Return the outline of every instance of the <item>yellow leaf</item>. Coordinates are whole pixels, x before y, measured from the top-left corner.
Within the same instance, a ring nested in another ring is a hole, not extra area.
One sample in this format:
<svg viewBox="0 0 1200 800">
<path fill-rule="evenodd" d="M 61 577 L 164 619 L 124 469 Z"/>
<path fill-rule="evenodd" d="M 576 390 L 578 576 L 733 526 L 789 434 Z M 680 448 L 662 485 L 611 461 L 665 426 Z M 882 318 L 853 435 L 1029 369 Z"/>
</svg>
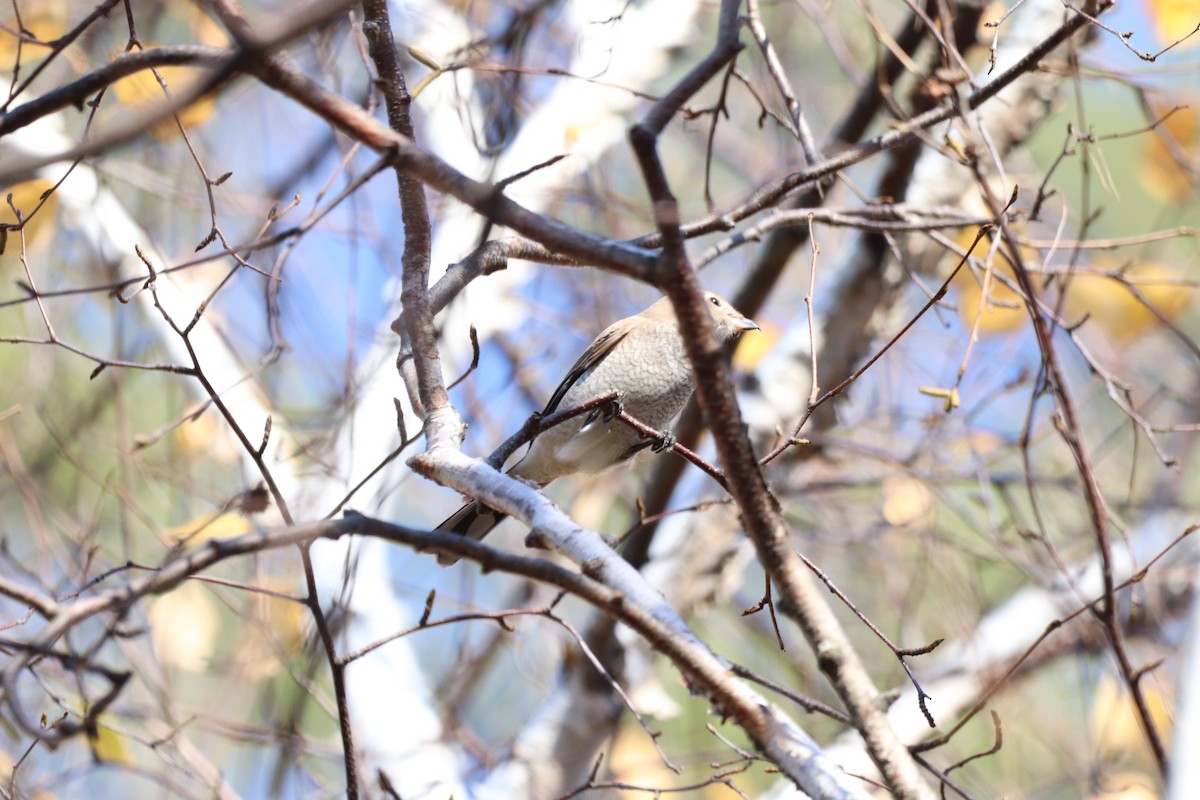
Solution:
<svg viewBox="0 0 1200 800">
<path fill-rule="evenodd" d="M 193 419 L 189 419 L 175 429 L 173 434 L 174 442 L 183 455 L 202 455 L 219 460 L 224 463 L 233 463 L 239 459 L 239 449 L 233 437 L 214 412 L 208 411 Z"/>
<path fill-rule="evenodd" d="M 733 357 L 733 364 L 736 369 L 747 374 L 754 370 L 771 350 L 780 337 L 780 329 L 767 321 L 761 324 L 761 330 L 748 332 L 741 337 Z"/>
<path fill-rule="evenodd" d="M 1194 0 L 1146 0 L 1145 4 L 1150 17 L 1154 24 L 1158 40 L 1165 47 L 1174 44 L 1193 31 L 1200 22 L 1200 5 Z M 1196 47 L 1198 36 L 1193 36 L 1179 47 Z"/>
<path fill-rule="evenodd" d="M 214 651 L 219 624 L 218 614 L 206 589 L 196 582 L 185 582 L 179 588 L 153 601 L 148 613 L 154 650 L 163 664 L 183 671 L 200 672 L 207 668 Z"/>
<path fill-rule="evenodd" d="M 958 295 L 958 312 L 965 326 L 973 328 L 978 317 L 978 329 L 984 333 L 1005 333 L 1023 326 L 1029 319 L 1023 298 L 1013 287 L 1017 286 L 1013 266 L 1003 245 L 996 249 L 991 261 L 991 272 L 973 271 L 964 266 L 951 283 Z M 955 239 L 955 243 L 965 251 L 974 242 L 976 231 L 964 228 Z M 1021 259 L 1027 266 L 1039 263 L 1037 252 L 1030 248 L 1021 248 Z M 976 246 L 973 256 L 981 261 L 987 261 L 989 244 L 985 239 Z M 955 264 L 961 259 L 956 253 L 947 253 L 946 260 Z"/>
<path fill-rule="evenodd" d="M 888 523 L 895 526 L 926 525 L 932 520 L 933 508 L 933 497 L 930 491 L 922 482 L 907 476 L 897 476 L 885 479 L 882 486 L 884 498 L 882 513 Z"/>
<path fill-rule="evenodd" d="M 677 783 L 678 777 L 663 764 L 662 760 L 644 731 L 629 728 L 619 732 L 613 743 L 606 760 L 607 768 L 615 780 L 634 785 L 645 786 L 667 787 Z"/>
<path fill-rule="evenodd" d="M 112 87 L 119 105 L 135 108 L 164 101 L 168 96 L 151 70 L 146 69 L 115 82 Z M 185 93 L 200 79 L 201 74 L 197 69 L 184 66 L 164 66 L 157 69 L 172 97 Z M 185 128 L 192 128 L 201 125 L 211 116 L 215 103 L 213 95 L 209 94 L 199 98 L 177 113 Z M 178 127 L 173 119 L 168 119 L 154 126 L 153 135 L 160 140 L 169 140 L 178 134 Z M 148 44 L 145 49 L 153 49 Z"/>
<path fill-rule="evenodd" d="M 1132 338 L 1159 323 L 1159 318 L 1130 290 L 1131 286 L 1167 319 L 1174 319 L 1187 307 L 1193 292 L 1177 284 L 1178 279 L 1166 268 L 1156 264 L 1142 263 L 1123 271 L 1121 276 L 1131 285 L 1126 287 L 1122 280 L 1095 273 L 1080 273 L 1072 276 L 1068 285 L 1065 309 L 1068 322 L 1073 323 L 1087 314 L 1091 324 L 1097 324 L 1110 334 L 1122 338 Z M 1099 260 L 1094 266 L 1100 270 L 1105 269 L 1107 262 Z"/>
<path fill-rule="evenodd" d="M 1180 166 L 1178 155 L 1195 161 L 1200 150 L 1197 135 L 1200 126 L 1196 109 L 1187 105 L 1188 100 L 1182 98 L 1177 105 L 1182 106 L 1165 118 L 1161 124 L 1162 129 L 1146 133 L 1141 137 L 1142 143 L 1138 158 L 1138 167 L 1135 174 L 1140 185 L 1151 197 L 1164 203 L 1175 203 L 1187 200 L 1196 192 L 1197 186 L 1188 170 Z M 1156 119 L 1168 110 L 1163 104 L 1156 104 L 1153 108 Z M 1164 135 L 1172 141 L 1175 151 L 1164 140 Z M 1200 22 L 1200 10 L 1196 13 Z"/>
<path fill-rule="evenodd" d="M 604 527 L 604 519 L 612 512 L 615 500 L 610 483 L 605 483 L 598 486 L 592 486 L 589 491 L 579 492 L 570 504 L 570 516 L 582 525 L 592 530 L 598 530 Z"/>
<path fill-rule="evenodd" d="M 256 617 L 262 621 L 282 643 L 289 655 L 297 652 L 307 639 L 307 625 L 308 615 L 306 606 L 297 601 L 259 594 L 256 598 Z M 266 581 L 266 588 L 282 592 L 294 587 L 279 581 Z"/>
<path fill-rule="evenodd" d="M 232 662 L 240 674 L 247 679 L 256 680 L 270 677 L 281 669 L 286 659 L 298 653 L 307 640 L 309 615 L 305 606 L 297 601 L 256 593 L 251 598 L 250 617 L 243 626 Z M 295 589 L 292 585 L 279 580 L 269 579 L 259 582 L 263 588 L 286 594 Z"/>
<path fill-rule="evenodd" d="M 229 46 L 230 41 L 225 29 L 204 11 L 200 3 L 186 4 L 184 13 L 187 20 L 188 27 L 197 42 L 206 46 L 225 48 Z"/>
<path fill-rule="evenodd" d="M 0 223 L 17 224 L 17 218 L 12 206 L 19 210 L 23 219 L 27 220 L 23 230 L 27 252 L 50 237 L 55 227 L 58 208 L 57 198 L 53 193 L 42 203 L 42 195 L 54 185 L 50 180 L 37 178 L 0 190 Z M 16 262 L 20 254 L 20 232 L 9 230 L 3 257 L 6 262 L 10 259 Z M 11 206 L 7 198 L 10 193 L 13 197 Z"/>
<path fill-rule="evenodd" d="M 21 20 L 26 30 L 42 43 L 56 39 L 67 31 L 67 16 L 65 3 L 60 0 L 39 0 L 35 3 L 22 3 L 21 8 Z M 12 10 L 12 4 L 6 3 L 3 7 L 4 16 L 0 18 L 0 63 L 9 71 L 16 62 L 18 43 L 17 37 L 8 31 L 18 30 L 15 18 L 7 14 Z M 47 47 L 24 42 L 21 46 L 22 70 L 30 67 L 48 53 Z"/>
<path fill-rule="evenodd" d="M 979 330 L 984 333 L 1005 333 L 1019 328 L 1028 318 L 1020 295 L 1004 284 L 992 278 L 988 281 L 988 291 L 985 299 L 982 285 L 976 277 L 964 268 L 953 282 L 958 292 L 958 304 L 960 317 L 966 326 L 974 327 L 977 317 Z M 1008 270 L 999 270 L 1010 278 L 1012 273 Z"/>
<path fill-rule="evenodd" d="M 88 739 L 90 748 L 95 759 L 100 762 L 114 764 L 132 764 L 132 758 L 129 748 L 124 736 L 99 723 L 94 734 L 89 734 Z"/>
<path fill-rule="evenodd" d="M 252 525 L 246 518 L 235 512 L 230 511 L 222 513 L 206 513 L 181 524 L 168 528 L 164 532 L 171 540 L 195 544 L 212 539 L 227 538 L 244 534 L 252 531 Z"/>
<path fill-rule="evenodd" d="M 1100 757 L 1113 757 L 1131 753 L 1141 756 L 1148 764 L 1152 763 L 1151 755 L 1139 722 L 1137 713 L 1127 688 L 1114 677 L 1106 674 L 1099 682 L 1092 700 L 1090 726 Z M 1169 739 L 1171 715 L 1169 704 L 1172 699 L 1164 697 L 1160 682 L 1152 680 L 1142 680 L 1141 685 L 1152 720 L 1166 743 Z"/>
</svg>

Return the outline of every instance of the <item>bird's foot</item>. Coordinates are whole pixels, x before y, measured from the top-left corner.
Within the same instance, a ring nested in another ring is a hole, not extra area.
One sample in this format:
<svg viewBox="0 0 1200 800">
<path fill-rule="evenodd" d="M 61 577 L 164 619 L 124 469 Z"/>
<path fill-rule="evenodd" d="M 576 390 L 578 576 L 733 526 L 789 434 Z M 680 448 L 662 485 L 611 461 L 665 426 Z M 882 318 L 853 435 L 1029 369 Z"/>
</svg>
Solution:
<svg viewBox="0 0 1200 800">
<path fill-rule="evenodd" d="M 615 417 L 624 412 L 625 406 L 624 402 L 626 394 L 623 390 L 611 401 L 604 406 L 603 418 L 603 422 L 607 424 Z"/>
<path fill-rule="evenodd" d="M 553 546 L 548 538 L 541 534 L 531 530 L 526 536 L 524 543 L 527 548 L 542 550 L 553 550 Z"/>
<path fill-rule="evenodd" d="M 672 432 L 668 431 L 662 433 L 659 439 L 654 442 L 651 446 L 652 453 L 660 453 L 671 449 L 677 444 L 677 438 Z"/>
</svg>

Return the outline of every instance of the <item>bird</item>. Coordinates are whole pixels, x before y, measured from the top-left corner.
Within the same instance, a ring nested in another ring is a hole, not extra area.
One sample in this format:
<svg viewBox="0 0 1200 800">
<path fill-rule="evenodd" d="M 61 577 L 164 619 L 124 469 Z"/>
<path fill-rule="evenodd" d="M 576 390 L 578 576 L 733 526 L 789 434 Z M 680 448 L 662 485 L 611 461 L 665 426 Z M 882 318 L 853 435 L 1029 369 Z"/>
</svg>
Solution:
<svg viewBox="0 0 1200 800">
<path fill-rule="evenodd" d="M 617 403 L 626 413 L 658 431 L 665 431 L 693 393 L 694 381 L 674 310 L 668 298 L 663 297 L 641 312 L 613 323 L 588 345 L 551 396 L 541 416 L 567 409 L 613 391 L 619 392 Z M 648 440 L 607 412 L 584 413 L 546 430 L 534 438 L 524 457 L 508 470 L 508 474 L 542 487 L 561 477 L 577 473 L 597 474 L 628 461 L 647 447 L 665 448 L 671 437 L 666 433 L 663 441 Z M 480 541 L 507 517 L 473 498 L 434 529 L 439 532 L 454 532 Z M 715 292 L 705 291 L 703 295 L 712 320 L 716 340 L 722 344 L 760 326 L 734 309 L 730 303 Z M 457 555 L 439 554 L 438 562 L 445 567 L 459 561 Z"/>
</svg>

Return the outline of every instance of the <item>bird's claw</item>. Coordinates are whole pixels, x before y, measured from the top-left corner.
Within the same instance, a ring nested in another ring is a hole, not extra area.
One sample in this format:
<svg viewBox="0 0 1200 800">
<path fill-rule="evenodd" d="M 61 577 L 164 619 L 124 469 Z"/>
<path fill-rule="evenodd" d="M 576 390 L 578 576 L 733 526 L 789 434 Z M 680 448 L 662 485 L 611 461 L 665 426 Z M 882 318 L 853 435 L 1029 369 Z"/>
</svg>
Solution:
<svg viewBox="0 0 1200 800">
<path fill-rule="evenodd" d="M 542 534 L 531 530 L 526 536 L 525 541 L 525 546 L 532 549 L 545 550 L 549 551 L 554 549 L 549 539 Z"/>
<path fill-rule="evenodd" d="M 664 432 L 659 439 L 652 444 L 651 449 L 653 453 L 660 453 L 671 449 L 677 444 L 677 438 L 672 432 Z"/>
<path fill-rule="evenodd" d="M 624 412 L 625 407 L 624 403 L 625 395 L 624 391 L 618 393 L 616 397 L 604 406 L 603 418 L 603 422 L 607 424 L 614 418 Z"/>
</svg>

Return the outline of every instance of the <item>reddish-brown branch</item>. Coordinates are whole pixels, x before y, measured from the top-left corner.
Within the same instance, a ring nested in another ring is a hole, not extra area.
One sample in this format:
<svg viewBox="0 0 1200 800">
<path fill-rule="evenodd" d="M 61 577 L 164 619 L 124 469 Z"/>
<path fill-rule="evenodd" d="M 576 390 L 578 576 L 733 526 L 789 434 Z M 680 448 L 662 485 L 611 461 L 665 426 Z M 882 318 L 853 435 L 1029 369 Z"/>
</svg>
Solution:
<svg viewBox="0 0 1200 800">
<path fill-rule="evenodd" d="M 775 500 L 768 489 L 749 442 L 722 351 L 715 338 L 698 279 L 684 251 L 677 206 L 657 152 L 657 137 L 680 105 L 738 51 L 729 41 L 736 36 L 738 3 L 728 0 L 722 4 L 721 21 L 715 50 L 648 114 L 644 122 L 631 128 L 629 137 L 654 209 L 654 218 L 664 244 L 656 275 L 674 306 L 684 344 L 696 378 L 698 405 L 708 421 L 729 482 L 729 490 L 740 508 L 743 526 L 756 547 L 765 570 L 780 591 L 780 610 L 798 623 L 816 653 L 822 669 L 851 713 L 872 757 L 893 792 L 903 798 L 932 798 L 932 792 L 921 779 L 916 765 L 888 725 L 875 689 L 852 647 L 791 546 Z"/>
<path fill-rule="evenodd" d="M 1055 426 L 1074 458 L 1085 493 L 1085 501 L 1100 553 L 1105 594 L 1092 608 L 1104 628 L 1110 647 L 1133 700 L 1142 729 L 1161 774 L 1166 775 L 1167 767 L 1166 749 L 1138 679 L 1139 671 L 1134 667 L 1124 641 L 1117 614 L 1108 511 L 1088 450 L 1083 441 L 1081 424 L 1054 345 L 1049 324 L 1038 306 L 1037 295 L 1020 249 L 1010 235 L 1005 219 L 1000 214 L 998 223 L 1007 245 L 1007 253 L 1029 313 L 1042 358 L 1045 379 L 1054 398 L 1060 424 Z M 990 193 L 985 193 L 985 200 L 995 208 L 996 202 Z M 986 186 L 982 178 L 979 185 Z"/>
</svg>

